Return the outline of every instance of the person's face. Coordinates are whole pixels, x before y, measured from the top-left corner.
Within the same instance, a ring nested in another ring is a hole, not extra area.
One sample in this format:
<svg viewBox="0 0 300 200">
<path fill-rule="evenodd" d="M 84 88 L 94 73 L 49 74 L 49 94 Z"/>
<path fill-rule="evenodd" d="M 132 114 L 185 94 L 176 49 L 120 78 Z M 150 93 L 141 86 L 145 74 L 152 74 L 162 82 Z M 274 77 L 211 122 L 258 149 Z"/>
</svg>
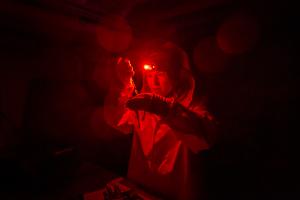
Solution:
<svg viewBox="0 0 300 200">
<path fill-rule="evenodd" d="M 170 79 L 167 73 L 162 71 L 152 70 L 150 71 L 146 71 L 146 80 L 149 87 L 152 93 L 154 93 L 165 97 L 169 95 L 173 87 Z"/>
</svg>

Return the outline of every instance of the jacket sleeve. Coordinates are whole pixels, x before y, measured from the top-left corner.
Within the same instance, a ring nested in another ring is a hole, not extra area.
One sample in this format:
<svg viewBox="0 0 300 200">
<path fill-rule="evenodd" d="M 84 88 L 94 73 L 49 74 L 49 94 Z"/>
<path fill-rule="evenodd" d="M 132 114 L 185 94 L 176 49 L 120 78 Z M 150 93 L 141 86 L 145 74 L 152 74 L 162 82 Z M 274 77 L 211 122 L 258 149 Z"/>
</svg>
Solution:
<svg viewBox="0 0 300 200">
<path fill-rule="evenodd" d="M 106 95 L 104 103 L 104 119 L 108 125 L 126 134 L 132 132 L 132 128 L 134 117 L 134 113 L 125 107 L 125 104 L 127 100 L 131 97 L 134 91 L 134 86 L 132 82 L 131 82 L 124 86 L 123 86 L 119 84 L 111 84 L 110 88 L 107 95 Z"/>
<path fill-rule="evenodd" d="M 209 112 L 201 104 L 187 108 L 180 104 L 175 104 L 168 115 L 165 120 L 168 125 L 174 130 L 177 136 L 192 152 L 197 153 L 203 150 L 208 149 L 215 144 L 216 140 L 216 136 L 217 128 L 215 120 Z"/>
</svg>

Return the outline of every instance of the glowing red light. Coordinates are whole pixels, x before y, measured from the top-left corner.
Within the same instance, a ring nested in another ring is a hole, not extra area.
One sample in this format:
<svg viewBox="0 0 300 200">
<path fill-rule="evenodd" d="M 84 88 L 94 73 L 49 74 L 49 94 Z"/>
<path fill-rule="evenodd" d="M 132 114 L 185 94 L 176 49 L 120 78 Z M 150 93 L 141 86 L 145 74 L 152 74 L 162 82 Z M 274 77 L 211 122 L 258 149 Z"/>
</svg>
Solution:
<svg viewBox="0 0 300 200">
<path fill-rule="evenodd" d="M 153 68 L 153 66 L 146 64 L 144 66 L 144 70 L 152 70 Z"/>
</svg>

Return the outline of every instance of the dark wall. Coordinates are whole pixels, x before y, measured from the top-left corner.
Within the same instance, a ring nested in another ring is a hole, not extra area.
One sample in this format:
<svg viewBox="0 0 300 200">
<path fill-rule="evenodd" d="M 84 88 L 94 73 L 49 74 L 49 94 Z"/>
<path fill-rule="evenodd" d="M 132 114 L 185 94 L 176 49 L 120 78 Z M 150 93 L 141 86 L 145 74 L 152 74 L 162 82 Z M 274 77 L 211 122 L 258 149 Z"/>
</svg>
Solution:
<svg viewBox="0 0 300 200">
<path fill-rule="evenodd" d="M 1 111 L 1 155 L 11 154 L 22 157 L 28 155 L 35 154 L 37 160 L 42 160 L 63 150 L 71 148 L 77 155 L 77 159 L 86 160 L 100 163 L 119 172 L 125 173 L 129 151 L 130 139 L 121 135 L 105 124 L 102 115 L 103 99 L 107 89 L 107 85 L 110 78 L 107 74 L 108 68 L 107 62 L 112 55 L 103 49 L 97 42 L 95 26 L 83 21 L 28 5 L 16 4 L 4 4 L 1 9 L 0 58 L 1 100 L 0 105 Z"/>
</svg>

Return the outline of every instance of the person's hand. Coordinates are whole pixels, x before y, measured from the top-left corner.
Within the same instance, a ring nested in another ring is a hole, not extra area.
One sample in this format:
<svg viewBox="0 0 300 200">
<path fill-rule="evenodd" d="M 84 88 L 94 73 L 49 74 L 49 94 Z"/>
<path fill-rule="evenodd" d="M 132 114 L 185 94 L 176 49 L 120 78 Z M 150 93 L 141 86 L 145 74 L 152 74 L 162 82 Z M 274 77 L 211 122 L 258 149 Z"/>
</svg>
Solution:
<svg viewBox="0 0 300 200">
<path fill-rule="evenodd" d="M 159 95 L 154 94 L 150 93 L 142 93 L 133 97 L 127 101 L 126 105 L 129 109 L 134 110 L 141 110 L 156 114 L 162 116 L 167 116 L 170 110 L 173 105 L 173 99 L 166 98 Z"/>
<path fill-rule="evenodd" d="M 130 81 L 132 78 L 134 74 L 134 71 L 129 59 L 121 57 L 119 57 L 116 64 L 116 73 L 119 81 L 120 79 L 121 83 L 125 85 L 130 83 Z"/>
</svg>

